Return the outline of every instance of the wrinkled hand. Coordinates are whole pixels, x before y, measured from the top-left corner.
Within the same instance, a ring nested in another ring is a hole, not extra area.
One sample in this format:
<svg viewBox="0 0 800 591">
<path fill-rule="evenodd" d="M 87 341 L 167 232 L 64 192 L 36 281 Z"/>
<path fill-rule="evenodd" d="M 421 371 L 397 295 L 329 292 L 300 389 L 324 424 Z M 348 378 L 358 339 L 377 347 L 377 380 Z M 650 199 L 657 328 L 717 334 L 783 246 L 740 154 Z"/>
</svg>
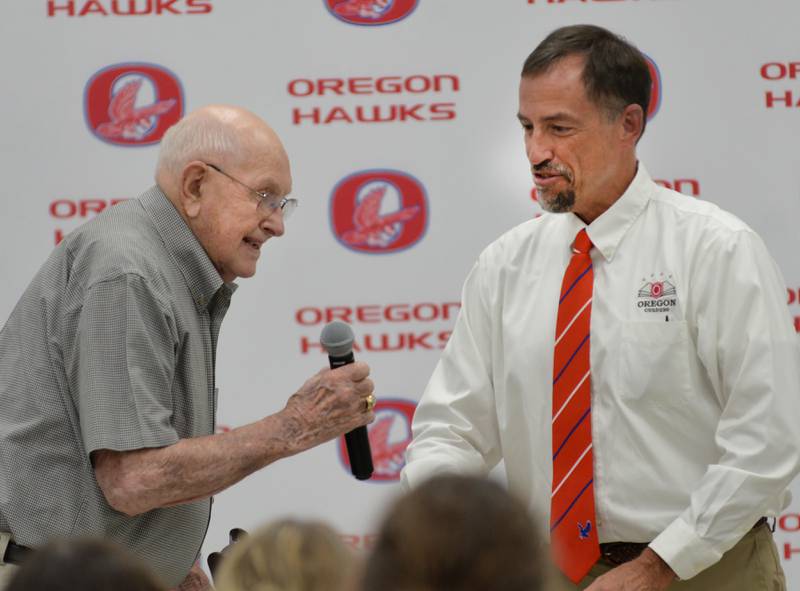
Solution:
<svg viewBox="0 0 800 591">
<path fill-rule="evenodd" d="M 290 397 L 282 414 L 286 435 L 296 448 L 297 453 L 332 439 L 374 420 L 374 411 L 367 411 L 366 398 L 373 393 L 374 385 L 369 376 L 369 366 L 361 361 L 334 370 L 326 369 L 321 370 L 307 381 L 295 394 Z"/>
<path fill-rule="evenodd" d="M 676 578 L 675 572 L 650 548 L 646 548 L 638 558 L 617 567 L 597 579 L 588 587 L 585 591 L 661 591 L 667 589 Z"/>
</svg>

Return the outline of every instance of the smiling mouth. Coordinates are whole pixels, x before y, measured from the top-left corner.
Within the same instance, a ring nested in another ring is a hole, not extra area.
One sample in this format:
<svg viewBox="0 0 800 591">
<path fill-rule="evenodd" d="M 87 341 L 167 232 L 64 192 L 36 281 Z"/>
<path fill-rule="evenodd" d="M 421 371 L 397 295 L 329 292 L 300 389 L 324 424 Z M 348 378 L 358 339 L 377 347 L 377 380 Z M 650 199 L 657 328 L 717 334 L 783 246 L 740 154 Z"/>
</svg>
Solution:
<svg viewBox="0 0 800 591">
<path fill-rule="evenodd" d="M 548 184 L 554 182 L 558 179 L 562 179 L 567 180 L 563 175 L 559 174 L 546 174 L 534 173 L 534 179 L 535 183 L 540 184 Z"/>
<path fill-rule="evenodd" d="M 262 243 L 254 240 L 247 237 L 246 236 L 243 240 L 247 245 L 254 249 L 254 250 L 259 251 L 262 244 Z"/>
</svg>

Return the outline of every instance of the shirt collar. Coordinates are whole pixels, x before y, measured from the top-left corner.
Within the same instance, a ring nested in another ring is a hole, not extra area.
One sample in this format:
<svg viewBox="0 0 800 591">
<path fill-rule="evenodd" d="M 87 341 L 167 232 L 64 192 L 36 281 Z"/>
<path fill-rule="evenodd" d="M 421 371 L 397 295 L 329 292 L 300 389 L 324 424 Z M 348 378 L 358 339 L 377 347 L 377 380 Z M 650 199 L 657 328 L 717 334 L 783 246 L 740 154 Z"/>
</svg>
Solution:
<svg viewBox="0 0 800 591">
<path fill-rule="evenodd" d="M 653 194 L 654 183 L 643 165 L 640 161 L 637 166 L 637 172 L 627 189 L 613 204 L 587 227 L 587 232 L 594 246 L 607 261 L 611 261 L 618 247 L 628 230 L 646 207 Z M 577 216 L 572 216 L 582 227 L 586 227 Z"/>
<path fill-rule="evenodd" d="M 226 286 L 226 295 L 230 296 L 237 287 L 235 283 L 225 284 L 199 241 L 174 206 L 158 186 L 153 186 L 139 197 L 142 206 L 151 218 L 169 254 L 182 274 L 199 312 L 205 311 L 220 288 Z"/>
</svg>

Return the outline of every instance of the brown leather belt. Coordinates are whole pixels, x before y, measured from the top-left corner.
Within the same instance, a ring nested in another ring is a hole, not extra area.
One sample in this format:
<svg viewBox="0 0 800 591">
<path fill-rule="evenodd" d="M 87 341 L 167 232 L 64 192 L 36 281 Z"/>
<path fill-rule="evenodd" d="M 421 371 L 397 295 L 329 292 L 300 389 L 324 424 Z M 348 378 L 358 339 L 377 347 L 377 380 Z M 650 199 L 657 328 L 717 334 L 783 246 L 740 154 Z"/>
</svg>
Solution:
<svg viewBox="0 0 800 591">
<path fill-rule="evenodd" d="M 17 565 L 22 564 L 25 560 L 33 551 L 33 550 L 25 546 L 20 545 L 13 542 L 9 542 L 3 559 L 4 563 Z"/>
<path fill-rule="evenodd" d="M 616 542 L 609 543 L 600 543 L 601 558 L 612 565 L 617 566 L 636 559 L 650 543 Z M 753 527 L 754 529 L 768 522 L 767 518 L 762 516 Z"/>
</svg>

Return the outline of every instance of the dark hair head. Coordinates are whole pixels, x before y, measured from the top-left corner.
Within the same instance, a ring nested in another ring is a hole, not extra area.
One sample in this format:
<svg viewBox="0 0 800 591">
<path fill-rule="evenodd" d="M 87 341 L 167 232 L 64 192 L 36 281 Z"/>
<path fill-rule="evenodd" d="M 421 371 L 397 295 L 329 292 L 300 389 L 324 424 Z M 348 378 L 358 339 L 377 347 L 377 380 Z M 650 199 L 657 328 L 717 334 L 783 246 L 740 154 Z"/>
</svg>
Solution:
<svg viewBox="0 0 800 591">
<path fill-rule="evenodd" d="M 586 58 L 582 77 L 588 98 L 595 104 L 606 111 L 610 118 L 618 117 L 627 105 L 636 104 L 643 108 L 643 135 L 650 99 L 652 82 L 647 62 L 642 53 L 623 38 L 601 27 L 593 25 L 573 25 L 557 29 L 550 33 L 525 60 L 521 75 L 529 78 L 546 72 L 559 61 L 567 56 L 578 55 Z"/>
<path fill-rule="evenodd" d="M 540 545 L 531 518 L 524 505 L 496 483 L 485 479 L 463 476 L 448 475 L 434 477 L 396 502 L 385 518 L 374 549 L 367 562 L 363 583 L 363 591 L 397 591 L 410 589 L 432 591 L 483 591 L 490 589 L 505 591 L 535 591 L 544 585 L 544 547 Z"/>
<path fill-rule="evenodd" d="M 108 541 L 91 539 L 55 540 L 36 550 L 19 568 L 7 586 L 6 591 L 72 591 L 82 589 L 90 589 L 96 591 L 166 591 L 166 587 L 134 556 L 122 548 Z"/>
</svg>

